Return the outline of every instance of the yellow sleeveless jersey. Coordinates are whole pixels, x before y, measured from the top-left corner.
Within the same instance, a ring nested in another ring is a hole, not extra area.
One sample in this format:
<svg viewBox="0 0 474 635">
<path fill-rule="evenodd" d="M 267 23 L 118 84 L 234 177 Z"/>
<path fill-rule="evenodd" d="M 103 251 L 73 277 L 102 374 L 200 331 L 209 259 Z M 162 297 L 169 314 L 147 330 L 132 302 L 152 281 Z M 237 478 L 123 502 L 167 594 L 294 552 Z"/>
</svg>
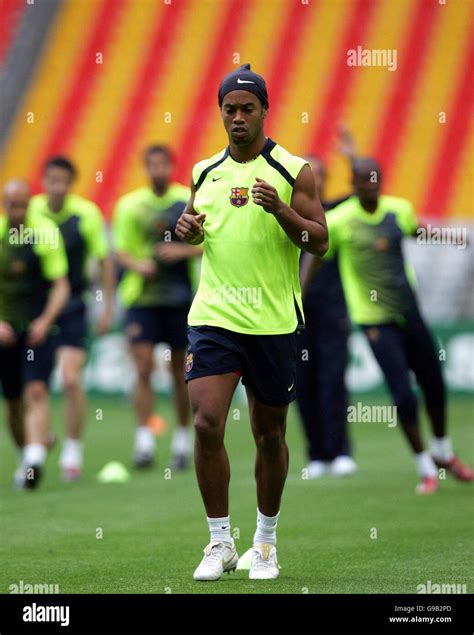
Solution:
<svg viewBox="0 0 474 635">
<path fill-rule="evenodd" d="M 290 153 L 268 138 L 264 147 L 254 160 L 244 163 L 235 162 L 229 154 L 229 148 L 195 165 L 193 169 L 193 180 L 196 190 L 194 209 L 197 213 L 205 213 L 202 271 L 199 286 L 188 317 L 188 325 L 193 326 L 206 325 L 224 328 L 238 333 L 267 335 L 293 333 L 303 317 L 299 279 L 299 262 L 300 250 L 285 233 L 274 216 L 252 202 L 251 191 L 257 176 L 275 187 L 281 200 L 290 206 L 295 179 L 306 162 Z"/>
</svg>

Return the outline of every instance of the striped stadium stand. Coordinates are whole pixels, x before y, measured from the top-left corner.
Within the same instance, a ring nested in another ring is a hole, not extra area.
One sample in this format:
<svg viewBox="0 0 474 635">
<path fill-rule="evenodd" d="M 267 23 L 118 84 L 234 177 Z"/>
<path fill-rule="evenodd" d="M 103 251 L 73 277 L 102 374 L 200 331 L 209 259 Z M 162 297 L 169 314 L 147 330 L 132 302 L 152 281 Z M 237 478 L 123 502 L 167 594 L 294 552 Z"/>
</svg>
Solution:
<svg viewBox="0 0 474 635">
<path fill-rule="evenodd" d="M 377 155 L 384 168 L 387 191 L 411 199 L 421 214 L 430 218 L 472 218 L 472 159 L 473 154 L 472 102 L 473 70 L 472 3 L 466 0 L 449 0 L 445 5 L 431 0 L 279 0 L 173 0 L 170 4 L 153 0 L 64 0 L 51 3 L 53 19 L 18 101 L 5 136 L 0 165 L 0 181 L 20 174 L 39 186 L 41 164 L 50 153 L 70 153 L 81 169 L 76 191 L 96 200 L 108 216 L 118 195 L 144 182 L 139 152 L 150 140 L 170 143 L 177 153 L 176 177 L 189 183 L 192 163 L 219 150 L 226 142 L 217 107 L 216 91 L 221 76 L 246 61 L 267 78 L 270 98 L 268 134 L 295 153 L 316 153 L 328 160 L 331 176 L 327 195 L 339 194 L 348 188 L 348 168 L 335 150 L 336 124 L 342 120 L 353 130 L 361 153 Z M 19 0 L 1 0 L 0 66 L 14 45 L 22 12 L 35 10 Z M 360 46 L 369 49 L 397 49 L 397 69 L 347 66 L 347 51 Z M 446 113 L 446 123 L 440 123 L 440 113 Z"/>
</svg>

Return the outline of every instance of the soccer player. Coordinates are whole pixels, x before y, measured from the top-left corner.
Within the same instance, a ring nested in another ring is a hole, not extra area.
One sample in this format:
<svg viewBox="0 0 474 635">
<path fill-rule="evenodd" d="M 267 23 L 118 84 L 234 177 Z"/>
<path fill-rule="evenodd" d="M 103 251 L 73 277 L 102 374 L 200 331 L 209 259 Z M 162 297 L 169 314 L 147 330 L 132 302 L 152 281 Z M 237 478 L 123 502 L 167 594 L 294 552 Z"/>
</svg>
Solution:
<svg viewBox="0 0 474 635">
<path fill-rule="evenodd" d="M 401 243 L 403 236 L 415 236 L 419 225 L 413 207 L 407 200 L 380 194 L 382 175 L 378 164 L 374 159 L 360 158 L 353 162 L 354 195 L 334 209 L 327 217 L 331 247 L 325 256 L 329 258 L 337 253 L 344 291 L 352 321 L 361 326 L 384 375 L 396 406 L 400 423 L 414 455 L 420 479 L 416 491 L 421 494 L 434 493 L 438 487 L 436 466 L 444 468 L 463 481 L 473 481 L 474 473 L 454 455 L 451 442 L 447 434 L 446 409 L 446 391 L 434 342 L 419 309 L 417 300 L 406 272 Z M 414 374 L 423 394 L 433 433 L 431 454 L 425 451 L 421 437 L 416 396 L 411 385 L 410 369 Z"/>
<path fill-rule="evenodd" d="M 87 269 L 91 257 L 99 263 L 103 289 L 102 308 L 98 319 L 97 332 L 104 335 L 112 326 L 114 295 L 114 273 L 108 249 L 104 220 L 100 210 L 93 202 L 70 192 L 76 176 L 76 168 L 68 158 L 56 155 L 47 160 L 44 168 L 43 179 L 44 193 L 33 197 L 30 204 L 33 211 L 53 220 L 59 228 L 64 240 L 68 260 L 71 295 L 58 321 L 58 335 L 55 341 L 65 397 L 65 418 L 66 436 L 60 456 L 60 465 L 63 479 L 67 481 L 77 480 L 81 476 L 83 461 L 83 444 L 81 439 L 86 415 L 86 401 L 82 383 L 82 370 L 86 360 L 87 328 L 85 294 L 89 285 Z"/>
<path fill-rule="evenodd" d="M 251 579 L 272 579 L 279 575 L 276 548 L 276 531 L 289 457 L 285 434 L 288 405 L 295 397 L 297 338 L 297 328 L 303 321 L 298 268 L 300 248 L 321 256 L 327 248 L 327 227 L 309 165 L 265 136 L 264 125 L 269 106 L 265 80 L 245 64 L 222 79 L 218 93 L 220 113 L 230 142 L 226 149 L 194 166 L 192 174 L 192 196 L 176 227 L 177 236 L 193 244 L 203 243 L 204 252 L 200 284 L 188 317 L 188 346 L 185 369 L 195 426 L 195 462 L 198 482 L 207 514 L 210 542 L 194 575 L 195 580 L 218 580 L 224 571 L 235 570 L 238 558 L 230 529 L 228 498 L 230 467 L 224 443 L 225 424 L 233 394 L 241 378 L 246 387 L 252 429 L 256 445 L 257 527 L 253 541 L 252 562 L 249 575 Z"/>
<path fill-rule="evenodd" d="M 297 374 L 297 402 L 302 418 L 308 443 L 309 463 L 307 467 L 308 478 L 313 479 L 328 473 L 338 476 L 352 475 L 358 468 L 352 457 L 347 429 L 347 391 L 345 385 L 345 373 L 348 360 L 347 348 L 350 331 L 350 324 L 336 258 L 322 263 L 316 275 L 309 281 L 308 274 L 312 258 L 311 254 L 303 253 L 301 264 L 301 280 L 306 330 L 301 333 L 300 342 L 301 352 L 298 357 Z M 317 192 L 326 213 L 348 198 L 349 194 L 336 200 L 324 200 L 324 189 L 327 177 L 326 167 L 319 157 L 307 156 L 315 179 Z M 348 130 L 340 126 L 340 152 L 352 160 L 355 153 L 354 142 Z"/>
<path fill-rule="evenodd" d="M 175 402 L 178 423 L 172 441 L 172 469 L 185 469 L 189 463 L 190 443 L 190 407 L 182 370 L 187 339 L 187 316 L 192 298 L 192 270 L 196 256 L 201 255 L 201 248 L 186 244 L 174 237 L 174 228 L 189 199 L 189 188 L 171 180 L 173 161 L 171 150 L 163 145 L 153 145 L 146 149 L 144 157 L 149 185 L 126 194 L 118 201 L 114 215 L 114 235 L 117 258 L 126 271 L 119 289 L 121 299 L 126 308 L 126 331 L 137 375 L 133 398 L 137 421 L 133 462 L 138 469 L 153 465 L 155 445 L 154 436 L 148 424 L 153 412 L 154 398 L 151 381 L 154 364 L 154 348 L 157 343 L 166 342 L 171 347 L 171 370 L 174 384 Z"/>
<path fill-rule="evenodd" d="M 54 347 L 51 329 L 68 298 L 67 263 L 63 242 L 55 224 L 47 219 L 34 216 L 28 208 L 30 191 L 26 182 L 14 180 L 6 183 L 3 193 L 3 204 L 6 213 L 0 216 L 0 380 L 7 405 L 7 419 L 21 456 L 21 463 L 15 476 L 16 486 L 23 488 L 33 488 L 38 484 L 49 444 L 50 420 L 48 396 L 48 384 L 54 363 Z"/>
</svg>

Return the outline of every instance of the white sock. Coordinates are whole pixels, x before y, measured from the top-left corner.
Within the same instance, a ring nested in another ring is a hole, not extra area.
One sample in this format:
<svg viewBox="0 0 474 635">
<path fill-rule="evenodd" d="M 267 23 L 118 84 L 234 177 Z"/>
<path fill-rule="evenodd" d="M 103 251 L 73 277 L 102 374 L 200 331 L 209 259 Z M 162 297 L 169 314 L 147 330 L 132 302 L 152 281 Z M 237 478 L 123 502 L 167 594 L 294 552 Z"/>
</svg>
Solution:
<svg viewBox="0 0 474 635">
<path fill-rule="evenodd" d="M 63 468 L 72 466 L 77 467 L 82 467 L 83 459 L 83 445 L 81 440 L 69 438 L 66 438 L 64 442 L 60 458 L 60 464 Z"/>
<path fill-rule="evenodd" d="M 267 544 L 276 545 L 276 529 L 280 513 L 273 517 L 264 516 L 257 508 L 257 528 L 254 535 L 253 544 Z"/>
<path fill-rule="evenodd" d="M 418 471 L 421 478 L 428 477 L 437 477 L 437 469 L 430 454 L 427 451 L 423 451 L 415 455 L 415 459 Z"/>
<path fill-rule="evenodd" d="M 451 441 L 449 437 L 445 437 L 439 438 L 433 437 L 431 441 L 431 453 L 434 458 L 440 461 L 445 462 L 449 462 L 454 456 L 452 445 Z"/>
<path fill-rule="evenodd" d="M 23 452 L 23 467 L 27 468 L 33 466 L 42 466 L 46 459 L 47 453 L 47 449 L 44 445 L 36 443 L 24 445 Z"/>
<path fill-rule="evenodd" d="M 188 455 L 190 448 L 190 436 L 188 428 L 180 426 L 175 429 L 173 436 L 172 444 L 171 448 L 174 455 Z"/>
<path fill-rule="evenodd" d="M 146 426 L 141 425 L 137 427 L 135 435 L 135 451 L 140 452 L 148 453 L 153 451 L 155 447 L 155 439 L 153 434 L 151 430 Z"/>
<path fill-rule="evenodd" d="M 207 517 L 208 524 L 211 536 L 211 542 L 223 542 L 230 543 L 233 547 L 234 541 L 230 533 L 230 516 L 226 516 L 228 517 L 212 518 Z"/>
</svg>

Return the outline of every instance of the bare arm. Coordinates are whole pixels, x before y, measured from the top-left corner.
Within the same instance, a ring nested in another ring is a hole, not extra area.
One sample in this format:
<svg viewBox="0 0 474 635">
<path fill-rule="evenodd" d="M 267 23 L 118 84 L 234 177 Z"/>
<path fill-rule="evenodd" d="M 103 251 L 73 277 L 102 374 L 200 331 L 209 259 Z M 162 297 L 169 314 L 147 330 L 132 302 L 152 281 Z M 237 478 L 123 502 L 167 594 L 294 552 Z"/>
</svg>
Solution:
<svg viewBox="0 0 474 635">
<path fill-rule="evenodd" d="M 338 127 L 339 141 L 339 152 L 348 159 L 351 163 L 356 157 L 357 151 L 355 141 L 348 127 L 344 123 L 340 123 Z"/>
<path fill-rule="evenodd" d="M 104 292 L 104 308 L 99 318 L 97 331 L 101 334 L 108 332 L 112 326 L 114 305 L 115 277 L 111 256 L 107 256 L 99 261 L 102 287 Z"/>
<path fill-rule="evenodd" d="M 157 272 L 157 263 L 153 260 L 138 260 L 126 252 L 120 251 L 116 253 L 116 258 L 119 264 L 124 268 L 138 273 L 144 277 L 147 278 L 153 277 Z"/>
<path fill-rule="evenodd" d="M 204 232 L 202 224 L 207 215 L 203 214 L 197 214 L 194 208 L 195 188 L 193 183 L 191 183 L 191 196 L 183 212 L 178 220 L 175 230 L 177 236 L 189 244 L 194 246 L 198 245 L 204 241 Z"/>
<path fill-rule="evenodd" d="M 17 339 L 15 332 L 12 326 L 8 322 L 0 320 L 0 344 L 3 346 L 9 346 L 15 343 Z"/>
<path fill-rule="evenodd" d="M 309 165 L 305 165 L 301 170 L 295 182 L 290 207 L 281 201 L 275 188 L 261 179 L 257 179 L 252 189 L 252 194 L 254 202 L 262 207 L 268 212 L 273 214 L 289 238 L 299 247 L 303 250 L 316 255 L 322 256 L 328 250 L 328 232 L 324 212 L 318 197 L 316 190 L 314 178 Z"/>
<path fill-rule="evenodd" d="M 53 280 L 46 305 L 43 311 L 30 325 L 28 335 L 28 341 L 30 345 L 37 346 L 43 342 L 46 337 L 51 326 L 64 307 L 69 297 L 70 291 L 70 286 L 67 277 L 64 277 Z"/>
<path fill-rule="evenodd" d="M 39 317 L 47 321 L 49 326 L 53 324 L 54 320 L 58 317 L 65 305 L 70 295 L 70 286 L 67 277 L 63 277 L 53 281 L 52 286 L 49 293 L 47 302 L 43 312 Z"/>
<path fill-rule="evenodd" d="M 162 242 L 157 245 L 155 251 L 160 262 L 171 264 L 194 257 L 202 256 L 203 250 L 200 246 L 177 241 L 172 241 L 170 242 Z"/>
<path fill-rule="evenodd" d="M 311 282 L 319 270 L 321 266 L 321 259 L 317 256 L 307 253 L 306 252 L 303 256 L 300 269 L 300 282 L 302 294 L 303 298 L 306 293 Z"/>
</svg>

